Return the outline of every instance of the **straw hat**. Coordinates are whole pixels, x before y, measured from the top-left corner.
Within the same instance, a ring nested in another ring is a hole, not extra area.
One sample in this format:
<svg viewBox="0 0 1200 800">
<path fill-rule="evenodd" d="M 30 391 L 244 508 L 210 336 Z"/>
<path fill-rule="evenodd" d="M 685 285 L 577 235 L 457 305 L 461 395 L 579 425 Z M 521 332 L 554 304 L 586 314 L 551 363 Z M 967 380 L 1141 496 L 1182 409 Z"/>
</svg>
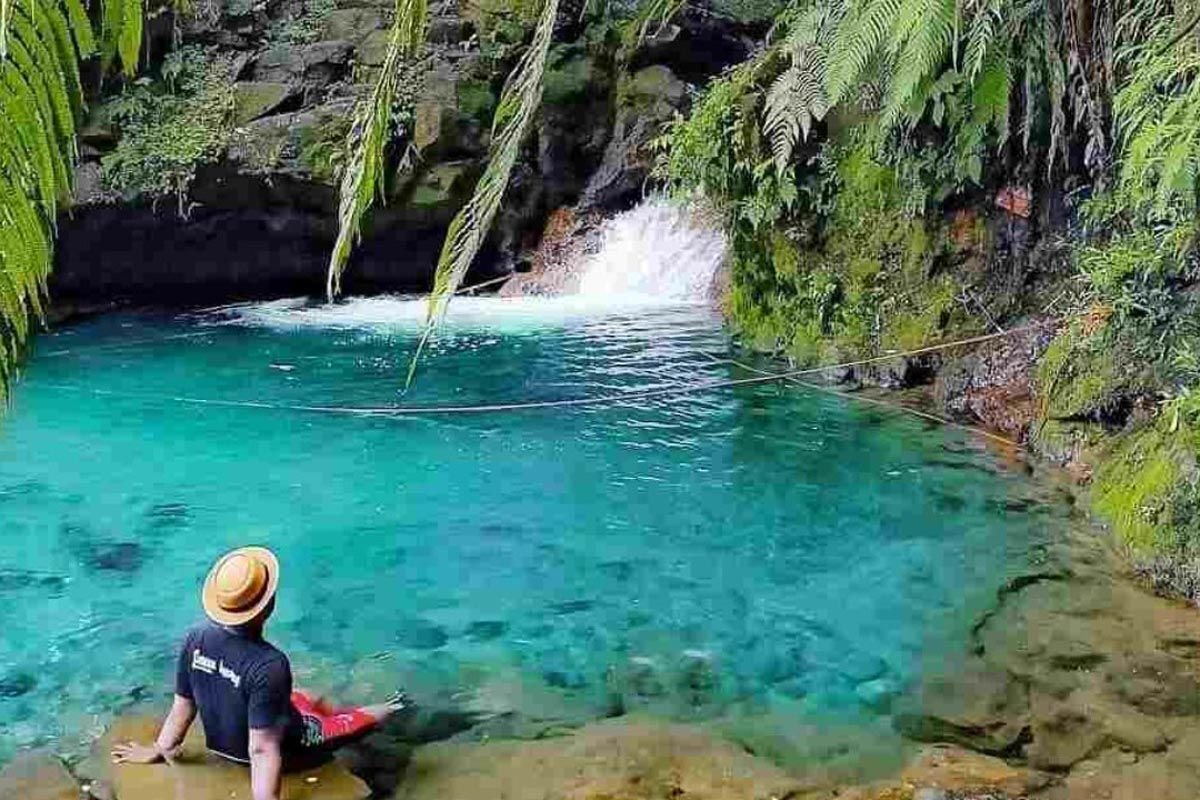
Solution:
<svg viewBox="0 0 1200 800">
<path fill-rule="evenodd" d="M 272 551 L 261 547 L 244 547 L 229 552 L 220 558 L 209 572 L 202 589 L 202 604 L 209 618 L 221 625 L 241 625 L 254 619 L 266 608 L 276 594 L 279 577 L 278 559 Z"/>
</svg>

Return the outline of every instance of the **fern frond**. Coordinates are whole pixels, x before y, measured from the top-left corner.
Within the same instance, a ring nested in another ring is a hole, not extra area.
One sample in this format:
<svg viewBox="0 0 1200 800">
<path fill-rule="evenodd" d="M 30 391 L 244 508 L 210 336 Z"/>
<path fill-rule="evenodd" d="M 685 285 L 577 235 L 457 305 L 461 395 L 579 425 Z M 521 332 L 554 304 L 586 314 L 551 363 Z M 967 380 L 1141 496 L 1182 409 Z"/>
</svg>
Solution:
<svg viewBox="0 0 1200 800">
<path fill-rule="evenodd" d="M 871 63 L 881 52 L 897 20 L 903 0 L 861 0 L 858 4 L 851 7 L 840 21 L 827 61 L 827 79 L 826 92 L 831 104 L 841 102 L 847 95 L 850 89 L 864 74 Z"/>
<path fill-rule="evenodd" d="M 985 0 L 980 7 L 971 17 L 967 30 L 967 41 L 964 52 L 962 69 L 968 81 L 973 82 L 982 70 L 986 59 L 1001 31 L 1004 20 L 1004 0 Z"/>
<path fill-rule="evenodd" d="M 340 186 L 339 233 L 331 254 L 327 275 L 326 293 L 330 302 L 341 290 L 341 278 L 354 245 L 358 238 L 362 220 L 378 195 L 382 198 L 386 146 L 391 138 L 393 112 L 403 68 L 415 59 L 424 44 L 428 13 L 425 0 L 397 0 L 386 55 L 379 75 L 369 97 L 355 108 L 354 121 L 347 143 L 349 158 Z"/>
<path fill-rule="evenodd" d="M 776 166 L 781 171 L 785 169 L 797 144 L 808 137 L 813 123 L 823 120 L 829 108 L 824 91 L 823 54 L 816 50 L 806 62 L 792 65 L 779 75 L 765 95 L 763 132 L 770 142 Z"/>
<path fill-rule="evenodd" d="M 84 109 L 78 61 L 95 53 L 96 43 L 88 13 L 81 0 L 0 0 L 0 404 L 6 399 L 34 321 L 42 317 L 57 214 L 61 204 L 69 201 L 76 148 L 75 130 Z M 126 70 L 136 66 L 137 54 L 130 43 L 141 39 L 139 10 L 136 35 L 125 42 L 122 57 Z M 141 0 L 111 0 L 106 5 L 106 16 L 111 22 L 120 1 L 141 7 Z"/>
<path fill-rule="evenodd" d="M 544 0 L 544 5 L 531 44 L 510 75 L 495 112 L 487 164 L 472 196 L 451 222 L 436 269 L 434 286 L 429 298 L 426 325 L 421 344 L 410 367 L 409 381 L 413 375 L 424 345 L 444 316 L 450 302 L 486 239 L 520 152 L 521 144 L 540 104 L 545 66 L 558 9 L 558 0 Z"/>
<path fill-rule="evenodd" d="M 886 130 L 897 123 L 907 108 L 922 108 L 933 79 L 950 54 L 956 36 L 956 5 L 954 0 L 906 0 L 892 39 L 897 67 L 889 86 L 880 120 L 882 128 Z"/>
<path fill-rule="evenodd" d="M 636 34 L 635 46 L 641 44 L 649 34 L 651 28 L 657 28 L 656 33 L 662 30 L 670 21 L 686 4 L 688 0 L 643 0 L 637 7 L 636 13 L 632 24 Z"/>
<path fill-rule="evenodd" d="M 998 133 L 999 143 L 1002 147 L 1009 134 L 1010 101 L 1012 89 L 1012 78 L 1010 62 L 1003 54 L 993 53 L 988 58 L 982 70 L 972 87 L 972 114 L 974 122 L 982 126 L 993 125 Z"/>
<path fill-rule="evenodd" d="M 97 52 L 97 46 L 88 13 L 81 0 L 61 0 L 68 22 L 68 26 L 75 44 L 77 55 L 79 59 L 89 58 Z"/>
</svg>

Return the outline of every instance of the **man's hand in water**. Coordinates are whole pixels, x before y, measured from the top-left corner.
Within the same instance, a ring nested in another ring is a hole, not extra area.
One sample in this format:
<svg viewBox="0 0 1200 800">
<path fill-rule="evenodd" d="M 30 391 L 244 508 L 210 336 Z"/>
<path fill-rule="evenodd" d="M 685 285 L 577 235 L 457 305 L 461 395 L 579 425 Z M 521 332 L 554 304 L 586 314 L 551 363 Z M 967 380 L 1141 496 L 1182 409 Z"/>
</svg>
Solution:
<svg viewBox="0 0 1200 800">
<path fill-rule="evenodd" d="M 126 743 L 115 745 L 111 754 L 113 763 L 150 764 L 165 760 L 169 764 L 174 764 L 175 758 L 178 754 L 178 748 L 164 751 L 153 745 L 143 745 L 131 741 Z"/>
</svg>

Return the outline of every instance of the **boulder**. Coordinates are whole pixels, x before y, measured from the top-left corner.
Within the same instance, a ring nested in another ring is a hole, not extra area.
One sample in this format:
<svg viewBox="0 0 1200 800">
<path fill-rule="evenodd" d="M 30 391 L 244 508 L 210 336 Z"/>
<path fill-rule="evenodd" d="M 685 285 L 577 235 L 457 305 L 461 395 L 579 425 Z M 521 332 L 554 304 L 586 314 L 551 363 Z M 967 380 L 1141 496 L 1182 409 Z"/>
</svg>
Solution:
<svg viewBox="0 0 1200 800">
<path fill-rule="evenodd" d="M 249 772 L 247 768 L 212 755 L 205 750 L 202 730 L 198 721 L 193 726 L 184 744 L 184 751 L 175 765 L 109 765 L 107 780 L 120 800 L 226 800 L 249 797 Z M 324 764 L 285 775 L 282 795 L 290 800 L 365 800 L 371 795 L 368 786 L 337 761 L 331 760 Z M 128 741 L 150 742 L 156 736 L 161 719 L 143 716 L 120 717 L 96 746 L 98 758 L 110 750 L 114 743 Z"/>
<path fill-rule="evenodd" d="M 0 800 L 80 800 L 80 787 L 59 759 L 47 753 L 34 751 L 19 754 L 0 771 Z"/>
<path fill-rule="evenodd" d="M 627 204 L 639 197 L 653 163 L 650 145 L 665 123 L 686 105 L 687 87 L 669 68 L 655 64 L 622 79 L 617 89 L 618 106 L 612 132 L 600 164 L 589 180 L 584 190 L 581 205 L 586 208 L 616 208 Z"/>
<path fill-rule="evenodd" d="M 328 41 L 345 41 L 357 47 L 371 34 L 386 27 L 380 9 L 368 7 L 351 7 L 349 8 L 338 8 L 331 11 L 324 17 L 322 29 L 323 38 Z"/>
<path fill-rule="evenodd" d="M 245 81 L 234 84 L 234 103 L 233 120 L 235 125 L 242 125 L 271 113 L 295 94 L 291 86 L 285 83 Z"/>
<path fill-rule="evenodd" d="M 258 57 L 253 66 L 254 79 L 258 81 L 292 83 L 304 82 L 313 85 L 323 85 L 344 77 L 353 51 L 351 43 L 344 41 L 324 41 L 298 47 L 282 44 L 273 47 Z"/>
</svg>

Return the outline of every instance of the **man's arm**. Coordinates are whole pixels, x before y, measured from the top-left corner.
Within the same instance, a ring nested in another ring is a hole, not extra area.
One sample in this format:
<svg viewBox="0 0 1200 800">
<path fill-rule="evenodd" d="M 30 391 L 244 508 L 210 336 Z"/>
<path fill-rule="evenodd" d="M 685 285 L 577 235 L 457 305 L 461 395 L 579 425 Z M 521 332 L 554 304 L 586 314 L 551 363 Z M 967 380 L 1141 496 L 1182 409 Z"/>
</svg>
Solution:
<svg viewBox="0 0 1200 800">
<path fill-rule="evenodd" d="M 249 753 L 251 765 L 252 800 L 280 800 L 282 761 L 281 745 L 284 732 L 279 728 L 268 728 L 264 729 L 253 728 L 249 729 Z"/>
<path fill-rule="evenodd" d="M 114 763 L 154 763 L 165 759 L 172 764 L 196 714 L 195 703 L 190 699 L 176 694 L 172 706 L 164 721 L 155 743 L 149 746 L 131 742 L 114 745 L 112 756 Z"/>
</svg>

